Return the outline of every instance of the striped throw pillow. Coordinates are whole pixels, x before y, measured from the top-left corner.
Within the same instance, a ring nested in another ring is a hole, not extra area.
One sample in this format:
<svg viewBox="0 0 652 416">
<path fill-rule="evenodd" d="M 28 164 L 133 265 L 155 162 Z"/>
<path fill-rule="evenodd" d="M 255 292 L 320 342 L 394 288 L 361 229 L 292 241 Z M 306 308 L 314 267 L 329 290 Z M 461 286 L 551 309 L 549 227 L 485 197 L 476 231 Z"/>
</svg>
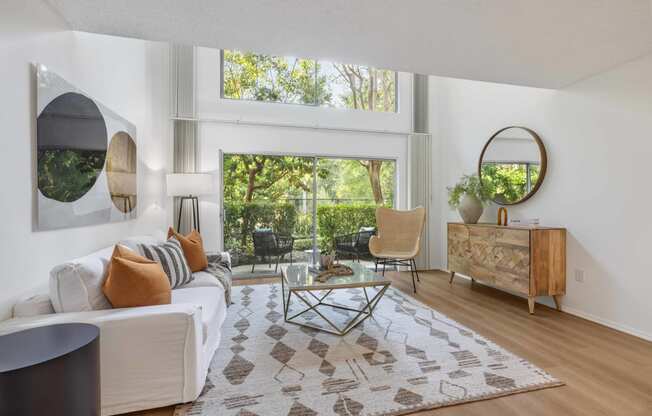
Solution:
<svg viewBox="0 0 652 416">
<path fill-rule="evenodd" d="M 189 283 L 194 279 L 182 250 L 180 242 L 176 238 L 172 237 L 165 242 L 153 245 L 149 244 L 138 244 L 139 250 L 141 254 L 148 258 L 161 264 L 169 280 L 172 289 L 182 286 Z"/>
</svg>

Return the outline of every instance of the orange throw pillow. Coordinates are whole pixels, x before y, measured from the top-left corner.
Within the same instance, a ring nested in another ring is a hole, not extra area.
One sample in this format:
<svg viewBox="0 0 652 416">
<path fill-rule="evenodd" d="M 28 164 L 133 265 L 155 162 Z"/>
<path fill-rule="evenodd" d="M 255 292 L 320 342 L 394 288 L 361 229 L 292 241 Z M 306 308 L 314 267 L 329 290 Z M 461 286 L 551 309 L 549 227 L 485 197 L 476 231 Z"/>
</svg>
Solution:
<svg viewBox="0 0 652 416">
<path fill-rule="evenodd" d="M 173 236 L 180 242 L 182 249 L 190 268 L 193 273 L 204 270 L 208 267 L 208 260 L 205 251 L 204 252 L 202 237 L 198 231 L 194 230 L 189 234 L 185 236 L 177 233 L 171 226 L 168 231 L 168 239 Z"/>
<path fill-rule="evenodd" d="M 109 265 L 107 277 L 103 286 L 103 292 L 113 307 L 117 308 L 171 304 L 171 288 L 167 275 L 160 264 L 139 255 L 127 248 L 116 245 Z"/>
</svg>

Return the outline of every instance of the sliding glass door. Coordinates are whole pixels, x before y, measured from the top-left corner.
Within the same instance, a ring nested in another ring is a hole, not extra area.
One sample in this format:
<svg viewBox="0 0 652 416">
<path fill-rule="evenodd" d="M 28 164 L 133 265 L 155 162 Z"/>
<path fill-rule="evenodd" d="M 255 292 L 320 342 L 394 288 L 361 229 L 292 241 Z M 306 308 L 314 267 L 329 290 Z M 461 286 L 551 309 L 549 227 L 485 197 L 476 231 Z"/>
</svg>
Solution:
<svg viewBox="0 0 652 416">
<path fill-rule="evenodd" d="M 359 261 L 371 261 L 368 251 L 368 240 L 375 229 L 375 211 L 377 206 L 394 206 L 395 180 L 395 162 L 387 160 L 373 160 L 330 158 L 317 158 L 317 186 L 316 215 L 318 247 L 322 252 L 336 252 L 339 258 L 346 257 Z"/>
<path fill-rule="evenodd" d="M 371 260 L 366 244 L 375 227 L 375 208 L 381 205 L 394 207 L 396 184 L 396 165 L 394 160 L 378 160 L 285 155 L 241 154 L 224 154 L 222 163 L 223 191 L 223 232 L 225 249 L 231 253 L 235 278 L 278 275 L 282 264 L 292 262 L 313 262 L 321 251 L 362 262 Z"/>
</svg>

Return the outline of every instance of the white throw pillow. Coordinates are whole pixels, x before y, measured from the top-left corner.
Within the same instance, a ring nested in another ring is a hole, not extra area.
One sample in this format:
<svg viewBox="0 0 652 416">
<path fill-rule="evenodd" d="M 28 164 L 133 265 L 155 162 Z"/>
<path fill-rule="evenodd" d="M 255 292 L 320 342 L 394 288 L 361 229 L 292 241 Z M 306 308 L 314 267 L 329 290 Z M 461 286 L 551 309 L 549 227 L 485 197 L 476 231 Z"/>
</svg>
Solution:
<svg viewBox="0 0 652 416">
<path fill-rule="evenodd" d="M 110 309 L 111 305 L 102 292 L 102 286 L 107 273 L 107 269 L 114 247 L 112 246 L 103 249 L 81 258 L 75 259 L 54 267 L 50 273 L 50 296 L 54 309 L 58 313 Z"/>
</svg>

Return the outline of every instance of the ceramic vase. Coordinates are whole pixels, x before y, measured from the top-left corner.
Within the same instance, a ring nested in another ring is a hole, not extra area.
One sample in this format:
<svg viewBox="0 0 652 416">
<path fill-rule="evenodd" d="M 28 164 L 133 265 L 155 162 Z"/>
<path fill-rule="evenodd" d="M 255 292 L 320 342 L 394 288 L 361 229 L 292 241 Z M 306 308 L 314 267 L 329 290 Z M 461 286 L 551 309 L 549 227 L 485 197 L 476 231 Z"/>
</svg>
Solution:
<svg viewBox="0 0 652 416">
<path fill-rule="evenodd" d="M 334 256 L 332 255 L 321 255 L 320 258 L 320 267 L 323 269 L 329 269 L 332 264 L 333 264 L 334 260 Z"/>
<path fill-rule="evenodd" d="M 458 207 L 458 211 L 463 220 L 467 224 L 476 224 L 481 216 L 483 212 L 483 206 L 480 200 L 476 197 L 472 195 L 465 194 L 462 198 Z"/>
</svg>

